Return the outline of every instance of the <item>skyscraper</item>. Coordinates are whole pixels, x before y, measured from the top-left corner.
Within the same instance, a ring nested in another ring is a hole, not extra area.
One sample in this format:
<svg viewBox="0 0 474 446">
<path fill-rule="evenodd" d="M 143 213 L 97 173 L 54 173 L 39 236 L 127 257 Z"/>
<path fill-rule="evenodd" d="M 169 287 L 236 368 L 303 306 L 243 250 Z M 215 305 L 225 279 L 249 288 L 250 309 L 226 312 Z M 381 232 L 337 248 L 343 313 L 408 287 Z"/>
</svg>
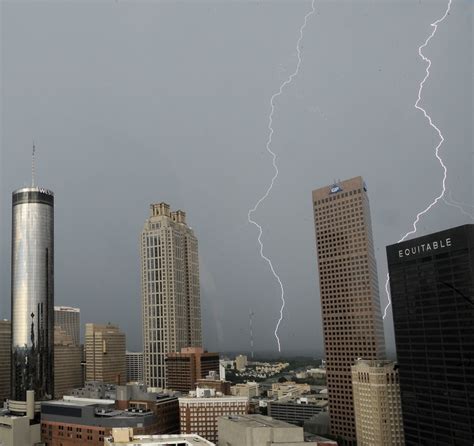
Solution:
<svg viewBox="0 0 474 446">
<path fill-rule="evenodd" d="M 15 401 L 26 401 L 26 392 L 34 389 L 36 400 L 52 399 L 54 386 L 53 379 L 54 291 L 54 196 L 52 191 L 35 187 L 16 190 L 12 197 L 12 245 L 11 282 L 12 340 L 11 381 L 11 399 Z"/>
<path fill-rule="evenodd" d="M 84 383 L 83 378 L 82 360 L 83 358 L 83 346 L 74 343 L 69 334 L 59 326 L 55 325 L 54 340 L 54 368 L 55 372 L 54 387 L 54 398 L 61 398 L 71 390 L 82 387 Z"/>
<path fill-rule="evenodd" d="M 7 320 L 0 320 L 0 390 L 0 409 L 4 400 L 10 398 L 10 374 L 11 352 L 11 322 Z"/>
<path fill-rule="evenodd" d="M 198 243 L 193 231 L 186 223 L 185 213 L 179 210 L 172 213 L 167 203 L 151 204 L 151 216 L 146 220 L 141 237 L 142 303 L 144 361 L 144 380 L 149 387 L 165 387 L 166 383 L 165 357 L 167 353 L 180 351 L 184 347 L 198 347 L 202 346 L 198 249 Z"/>
<path fill-rule="evenodd" d="M 406 446 L 438 446 L 445 445 L 470 446 L 474 443 L 474 225 L 470 224 L 450 229 L 396 244 L 387 247 L 392 306 L 399 371 Z"/>
<path fill-rule="evenodd" d="M 120 331 L 119 327 L 111 324 L 103 325 L 88 323 L 85 326 L 85 337 L 86 381 L 100 381 L 104 383 L 121 385 L 126 383 L 127 379 L 126 364 L 126 343 L 125 334 Z"/>
<path fill-rule="evenodd" d="M 384 334 L 380 307 L 378 282 L 372 235 L 369 201 L 365 184 L 361 177 L 357 177 L 315 190 L 312 194 L 313 201 L 319 271 L 320 295 L 322 308 L 323 330 L 326 355 L 327 383 L 331 433 L 339 438 L 342 445 L 356 445 L 356 430 L 353 403 L 351 367 L 358 358 L 370 359 L 383 359 L 385 355 Z"/>
<path fill-rule="evenodd" d="M 391 361 L 367 361 L 360 359 L 352 368 L 352 380 L 357 437 L 357 446 L 404 446 L 403 423 L 400 398 L 400 392 L 398 368 L 397 364 Z"/>
<path fill-rule="evenodd" d="M 55 327 L 59 327 L 67 333 L 74 345 L 80 345 L 80 309 L 71 307 L 63 306 L 54 306 L 54 313 Z"/>
<path fill-rule="evenodd" d="M 143 382 L 143 352 L 131 352 L 127 351 L 126 354 L 127 378 L 127 382 Z"/>
</svg>

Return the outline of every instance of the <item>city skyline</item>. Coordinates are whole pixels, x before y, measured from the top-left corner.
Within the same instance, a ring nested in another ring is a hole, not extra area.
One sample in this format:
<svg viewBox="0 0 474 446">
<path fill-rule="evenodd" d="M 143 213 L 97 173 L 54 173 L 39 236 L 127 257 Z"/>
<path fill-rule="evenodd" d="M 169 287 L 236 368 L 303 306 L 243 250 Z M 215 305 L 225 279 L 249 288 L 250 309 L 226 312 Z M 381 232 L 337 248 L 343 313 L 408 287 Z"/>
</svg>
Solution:
<svg viewBox="0 0 474 446">
<path fill-rule="evenodd" d="M 200 242 L 204 344 L 209 350 L 250 350 L 247 308 L 253 307 L 255 351 L 275 351 L 273 332 L 279 309 L 278 290 L 257 250 L 254 230 L 245 223 L 246 211 L 272 176 L 268 160 L 261 152 L 269 94 L 293 65 L 294 36 L 308 4 L 303 3 L 289 12 L 284 5 L 255 7 L 255 20 L 247 26 L 255 48 L 240 52 L 241 45 L 232 46 L 235 29 L 224 30 L 217 25 L 225 6 L 197 14 L 211 31 L 195 37 L 196 28 L 182 30 L 185 36 L 196 38 L 205 60 L 206 72 L 194 72 L 195 57 L 180 40 L 172 43 L 183 56 L 178 63 L 160 47 L 155 54 L 162 54 L 178 83 L 159 76 L 151 60 L 142 80 L 134 70 L 160 41 L 155 24 L 163 19 L 149 5 L 150 20 L 139 11 L 127 19 L 123 6 L 45 8 L 34 22 L 23 15 L 31 6 L 2 5 L 4 42 L 2 166 L 1 179 L 1 253 L 8 260 L 10 224 L 7 212 L 9 194 L 29 178 L 31 140 L 35 137 L 38 153 L 37 178 L 57 192 L 57 304 L 81 307 L 83 322 L 115 322 L 127 332 L 130 350 L 141 350 L 138 237 L 148 204 L 162 200 L 187 210 Z M 358 45 L 345 53 L 344 8 L 322 2 L 304 37 L 304 63 L 298 80 L 277 105 L 275 142 L 282 174 L 273 195 L 257 216 L 264 229 L 266 248 L 281 270 L 289 294 L 281 331 L 283 354 L 304 348 L 311 352 L 322 351 L 318 287 L 314 275 L 314 240 L 308 191 L 340 178 L 363 174 L 371 194 L 375 242 L 380 282 L 387 268 L 383 250 L 408 230 L 417 211 L 431 199 L 440 186 L 441 173 L 432 152 L 434 135 L 412 107 L 424 66 L 417 58 L 417 47 L 426 37 L 430 23 L 442 13 L 445 3 L 405 6 L 398 11 L 393 5 L 351 12 L 358 29 L 349 29 Z M 465 131 L 472 119 L 468 101 L 473 92 L 466 77 L 472 47 L 468 39 L 462 39 L 473 7 L 459 0 L 428 49 L 433 62 L 431 80 L 426 84 L 424 97 L 446 134 L 444 153 L 450 168 L 448 186 L 454 199 L 472 204 L 471 155 L 472 135 Z M 441 203 L 420 223 L 420 234 L 469 222 L 469 218 Z M 1 264 L 0 317 L 9 318 L 9 266 L 6 260 Z M 226 100 L 204 103 L 216 87 L 214 80 L 202 82 L 215 68 L 219 78 L 231 80 L 243 103 L 237 102 L 226 81 L 217 85 Z M 83 41 L 63 30 L 78 13 L 91 27 L 90 36 Z M 215 61 L 214 35 L 218 33 L 238 58 L 223 54 L 223 65 Z M 98 58 L 105 52 L 114 75 L 102 77 L 110 68 L 87 63 L 89 54 Z M 271 27 L 282 35 L 261 36 L 256 25 L 267 19 Z M 180 5 L 165 7 L 170 25 L 183 15 Z M 243 25 L 249 11 L 233 5 L 236 23 Z M 127 57 L 133 57 L 128 69 L 122 66 L 122 54 L 114 44 L 125 44 Z M 389 347 L 393 350 L 391 312 L 385 323 Z M 393 51 L 388 56 L 371 37 L 383 31 L 381 44 Z M 334 39 L 331 54 L 319 44 L 326 35 Z M 100 38 L 105 21 L 110 21 L 111 41 Z M 445 49 L 450 46 L 467 55 L 464 63 Z M 78 52 L 60 52 L 65 41 Z M 170 88 L 172 99 L 159 88 L 161 81 Z M 29 85 L 39 101 L 33 101 L 23 86 Z M 360 65 L 348 65 L 353 51 Z M 385 88 L 401 82 L 395 94 Z M 227 124 L 243 116 L 247 117 L 236 126 Z M 37 63 L 36 53 L 49 63 Z M 201 92 L 200 96 L 189 101 L 192 92 Z M 143 48 L 143 53 L 130 54 L 134 48 Z M 296 112 L 302 118 L 296 122 L 291 119 Z M 349 95 L 347 89 L 365 93 Z M 210 115 L 199 113 L 203 105 Z M 380 285 L 382 305 L 386 298 Z M 133 116 L 144 107 L 139 119 Z M 337 130 L 343 122 L 346 132 Z"/>
</svg>

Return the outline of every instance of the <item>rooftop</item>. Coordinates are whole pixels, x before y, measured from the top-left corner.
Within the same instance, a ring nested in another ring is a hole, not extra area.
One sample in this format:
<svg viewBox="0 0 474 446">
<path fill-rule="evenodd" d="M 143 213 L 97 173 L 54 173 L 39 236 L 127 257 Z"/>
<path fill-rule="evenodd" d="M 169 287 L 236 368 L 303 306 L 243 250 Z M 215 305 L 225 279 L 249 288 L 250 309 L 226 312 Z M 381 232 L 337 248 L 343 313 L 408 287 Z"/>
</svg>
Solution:
<svg viewBox="0 0 474 446">
<path fill-rule="evenodd" d="M 80 309 L 78 308 L 71 307 L 65 306 L 54 306 L 54 310 L 57 311 L 69 312 L 80 313 Z"/>
<path fill-rule="evenodd" d="M 272 418 L 264 415 L 254 414 L 256 415 L 232 415 L 219 418 L 223 419 L 228 420 L 232 422 L 248 428 L 266 428 L 270 427 L 275 428 L 296 428 L 301 429 L 300 427 L 278 420 Z"/>
<path fill-rule="evenodd" d="M 172 445 L 181 446 L 215 446 L 214 444 L 203 438 L 195 434 L 183 434 L 179 435 L 155 435 L 133 436 L 133 439 L 125 441 L 116 441 L 111 438 L 106 438 L 105 445 L 113 446 L 124 445 L 137 445 L 160 446 L 174 446 Z"/>
</svg>

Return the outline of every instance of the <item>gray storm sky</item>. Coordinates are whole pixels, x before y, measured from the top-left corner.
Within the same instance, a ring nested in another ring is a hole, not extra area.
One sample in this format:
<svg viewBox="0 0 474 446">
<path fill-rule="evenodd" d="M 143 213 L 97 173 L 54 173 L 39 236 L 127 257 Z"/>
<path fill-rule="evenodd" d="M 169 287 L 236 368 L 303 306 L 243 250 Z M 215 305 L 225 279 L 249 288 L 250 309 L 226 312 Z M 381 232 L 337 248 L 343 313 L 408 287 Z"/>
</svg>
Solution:
<svg viewBox="0 0 474 446">
<path fill-rule="evenodd" d="M 32 139 L 37 140 L 37 181 L 56 192 L 56 303 L 81 307 L 82 322 L 116 322 L 125 330 L 129 349 L 142 347 L 138 238 L 150 203 L 164 201 L 185 210 L 199 240 L 204 336 L 205 346 L 214 350 L 249 350 L 248 312 L 254 310 L 255 350 L 277 350 L 273 332 L 280 308 L 279 288 L 258 252 L 255 228 L 247 223 L 247 212 L 266 189 L 273 174 L 271 159 L 265 151 L 270 99 L 297 64 L 295 46 L 304 15 L 310 10 L 310 1 L 117 1 L 1 1 L 1 115 L 0 317 L 10 318 L 10 191 L 30 183 L 30 158 Z M 264 228 L 265 253 L 272 258 L 286 289 L 287 305 L 280 333 L 283 352 L 322 351 L 322 335 L 311 198 L 311 190 L 341 179 L 362 175 L 368 184 L 383 308 L 387 300 L 383 290 L 386 271 L 385 247 L 410 230 L 414 216 L 440 192 L 442 171 L 433 151 L 439 139 L 414 104 L 426 65 L 418 56 L 418 48 L 431 32 L 430 24 L 443 15 L 448 1 L 315 1 L 317 13 L 309 19 L 301 47 L 303 60 L 299 74 L 276 102 L 272 148 L 277 154 L 280 173 L 272 193 L 255 216 Z M 447 185 L 455 200 L 473 205 L 473 8 L 471 0 L 453 0 L 452 10 L 424 52 L 434 62 L 421 101 L 447 139 L 440 151 L 449 170 Z M 468 216 L 441 203 L 419 223 L 420 234 L 471 222 Z M 385 322 L 388 347 L 393 345 L 391 312 Z"/>
</svg>

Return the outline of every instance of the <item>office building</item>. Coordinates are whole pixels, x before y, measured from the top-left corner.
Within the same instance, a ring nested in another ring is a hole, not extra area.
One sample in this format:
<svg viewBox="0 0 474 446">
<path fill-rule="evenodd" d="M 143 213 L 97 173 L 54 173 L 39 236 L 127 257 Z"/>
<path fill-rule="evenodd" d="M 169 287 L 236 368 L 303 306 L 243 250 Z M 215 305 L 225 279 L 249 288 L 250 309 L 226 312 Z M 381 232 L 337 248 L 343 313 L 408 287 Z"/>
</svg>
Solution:
<svg viewBox="0 0 474 446">
<path fill-rule="evenodd" d="M 352 368 L 352 381 L 357 438 L 357 446 L 404 446 L 403 423 L 401 408 L 398 366 L 392 361 L 367 361 L 360 359 Z"/>
<path fill-rule="evenodd" d="M 83 369 L 82 365 L 83 351 L 83 346 L 74 343 L 70 335 L 63 330 L 61 326 L 55 326 L 54 339 L 54 369 L 55 373 L 54 390 L 54 394 L 55 398 L 60 398 L 73 389 L 83 386 Z"/>
<path fill-rule="evenodd" d="M 105 439 L 105 446 L 132 446 L 138 444 L 144 446 L 216 446 L 215 444 L 208 441 L 196 434 L 168 435 L 134 435 L 133 429 L 118 428 L 112 430 L 111 436 Z"/>
<path fill-rule="evenodd" d="M 1 363 L 0 372 L 0 408 L 3 402 L 10 397 L 10 373 L 11 351 L 11 322 L 7 320 L 0 320 L 0 365 Z"/>
<path fill-rule="evenodd" d="M 198 379 L 195 385 L 195 387 L 205 388 L 209 389 L 213 389 L 217 393 L 224 395 L 231 395 L 231 382 L 218 379 L 218 375 L 213 372 L 204 379 Z"/>
<path fill-rule="evenodd" d="M 337 446 L 337 443 L 329 440 L 319 441 L 318 440 L 305 442 L 305 440 L 303 428 L 266 416 L 256 414 L 254 415 L 221 416 L 218 420 L 218 427 L 219 445 L 226 446 L 259 446 L 263 445 L 282 446 L 295 446 L 299 445 L 304 446 Z"/>
<path fill-rule="evenodd" d="M 99 381 L 88 381 L 84 383 L 84 387 L 76 388 L 68 392 L 68 396 L 73 396 L 78 398 L 95 399 L 116 399 L 116 384 L 109 384 Z"/>
<path fill-rule="evenodd" d="M 111 324 L 103 325 L 87 323 L 85 331 L 85 347 L 86 369 L 86 381 L 99 381 L 111 384 L 124 384 L 126 381 L 126 356 L 125 358 L 126 345 L 125 334 L 120 331 L 119 327 Z"/>
<path fill-rule="evenodd" d="M 141 237 L 142 304 L 144 359 L 144 379 L 147 386 L 164 388 L 166 384 L 166 371 L 165 358 L 168 353 L 178 352 L 185 347 L 202 347 L 198 243 L 193 231 L 187 224 L 185 213 L 180 210 L 172 212 L 166 203 L 151 205 L 151 216 L 146 220 Z"/>
<path fill-rule="evenodd" d="M 217 442 L 217 421 L 220 416 L 231 415 L 240 415 L 247 414 L 249 410 L 249 403 L 248 398 L 244 397 L 222 396 L 216 396 L 215 392 L 210 389 L 203 389 L 197 388 L 195 393 L 193 393 L 188 397 L 179 398 L 181 433 L 190 434 L 195 433 L 214 443 Z"/>
<path fill-rule="evenodd" d="M 63 400 L 49 401 L 41 405 L 41 440 L 49 446 L 75 446 L 79 445 L 94 446 L 103 446 L 105 437 L 111 434 L 113 428 L 122 427 L 133 428 L 137 434 L 151 434 L 156 432 L 157 421 L 156 417 L 152 411 L 132 411 L 115 409 L 115 400 L 101 400 L 83 399 L 65 396 Z"/>
<path fill-rule="evenodd" d="M 272 383 L 271 390 L 267 391 L 269 397 L 272 397 L 280 400 L 284 398 L 288 398 L 301 396 L 307 394 L 311 393 L 311 385 L 304 383 L 302 384 L 291 381 L 286 381 L 282 383 Z"/>
<path fill-rule="evenodd" d="M 14 401 L 25 402 L 27 390 L 33 390 L 37 401 L 52 399 L 54 389 L 53 371 L 54 297 L 54 194 L 49 190 L 32 187 L 14 191 L 12 197 L 12 240 L 11 273 L 12 354 L 11 363 L 11 397 Z M 20 408 L 19 404 L 14 406 Z M 24 404 L 23 413 L 26 408 Z"/>
<path fill-rule="evenodd" d="M 204 379 L 212 372 L 218 373 L 219 369 L 219 353 L 205 352 L 202 348 L 196 347 L 191 348 L 182 348 L 180 353 L 169 353 L 166 357 L 166 371 L 167 381 L 166 388 L 186 393 L 196 388 L 196 384 L 199 379 Z"/>
<path fill-rule="evenodd" d="M 328 395 L 331 431 L 341 444 L 345 446 L 356 445 L 356 430 L 353 405 L 351 367 L 356 360 L 361 357 L 368 359 L 385 359 L 384 335 L 380 305 L 377 272 L 372 235 L 369 201 L 365 184 L 361 177 L 357 177 L 315 190 L 311 193 L 313 199 L 319 274 L 320 294 L 322 309 L 323 328 L 326 362 Z"/>
<path fill-rule="evenodd" d="M 127 378 L 127 382 L 143 382 L 143 352 L 128 352 L 127 350 L 126 355 Z"/>
<path fill-rule="evenodd" d="M 278 401 L 269 401 L 267 406 L 268 408 L 268 415 L 274 419 L 301 426 L 303 426 L 305 421 L 309 420 L 315 415 L 327 410 L 327 401 L 321 399 L 314 395 L 309 395 L 305 397 L 288 398 Z"/>
<path fill-rule="evenodd" d="M 154 433 L 161 434 L 175 434 L 180 432 L 179 409 L 178 397 L 174 393 L 150 392 L 144 385 L 128 384 L 125 386 L 116 386 L 116 408 L 129 411 L 133 413 L 152 412 L 156 417 L 156 424 Z"/>
<path fill-rule="evenodd" d="M 474 224 L 453 228 L 388 246 L 387 250 L 394 328 L 400 379 L 401 399 L 406 446 L 419 445 L 441 446 L 446 445 L 472 446 L 474 442 L 474 239 Z"/>
<path fill-rule="evenodd" d="M 80 309 L 71 307 L 63 306 L 54 306 L 54 321 L 55 327 L 58 326 L 70 337 L 74 345 L 80 345 Z"/>
</svg>

